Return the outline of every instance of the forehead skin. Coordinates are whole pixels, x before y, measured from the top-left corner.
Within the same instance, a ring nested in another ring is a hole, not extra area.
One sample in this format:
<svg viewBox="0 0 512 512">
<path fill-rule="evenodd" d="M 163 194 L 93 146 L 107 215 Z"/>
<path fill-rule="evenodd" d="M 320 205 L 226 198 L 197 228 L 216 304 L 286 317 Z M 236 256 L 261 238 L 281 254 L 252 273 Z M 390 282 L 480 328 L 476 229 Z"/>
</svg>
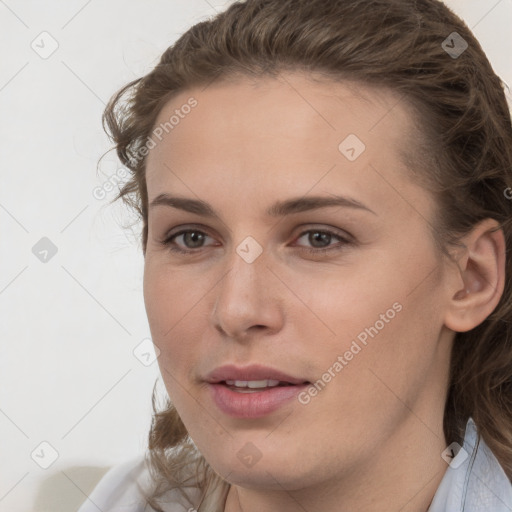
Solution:
<svg viewBox="0 0 512 512">
<path fill-rule="evenodd" d="M 394 217 L 420 215 L 426 222 L 434 217 L 432 198 L 413 182 L 411 170 L 407 168 L 400 154 L 414 151 L 414 139 L 417 135 L 412 108 L 396 94 L 386 89 L 367 86 L 348 81 L 338 82 L 319 80 L 301 73 L 288 72 L 275 79 L 221 81 L 204 88 L 193 88 L 182 92 L 166 104 L 158 116 L 155 127 L 166 122 L 193 96 L 198 104 L 159 140 L 152 136 L 156 144 L 147 157 L 146 173 L 149 201 L 162 192 L 172 193 L 209 200 L 213 190 L 227 192 L 221 197 L 216 197 L 220 210 L 232 211 L 234 220 L 262 215 L 263 205 L 284 198 L 275 192 L 285 187 L 287 197 L 338 192 L 361 200 L 378 214 L 393 211 Z M 349 161 L 338 148 L 346 138 L 355 135 L 366 146 L 356 161 Z"/>
</svg>

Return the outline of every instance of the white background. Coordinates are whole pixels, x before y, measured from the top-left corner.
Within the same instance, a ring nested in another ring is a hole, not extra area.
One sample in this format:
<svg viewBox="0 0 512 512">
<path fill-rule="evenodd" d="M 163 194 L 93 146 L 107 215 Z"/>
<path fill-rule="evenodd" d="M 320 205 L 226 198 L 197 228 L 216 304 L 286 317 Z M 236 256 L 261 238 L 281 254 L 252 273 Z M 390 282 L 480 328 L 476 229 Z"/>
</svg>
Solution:
<svg viewBox="0 0 512 512">
<path fill-rule="evenodd" d="M 94 187 L 102 186 L 120 167 L 112 153 L 96 169 L 99 158 L 110 146 L 101 126 L 101 113 L 110 95 L 127 82 L 148 72 L 162 53 L 186 29 L 230 3 L 219 0 L 108 0 L 70 0 L 66 1 L 0 0 L 0 27 L 2 54 L 0 69 L 0 138 L 1 152 L 0 223 L 0 315 L 1 343 L 0 368 L 0 511 L 73 512 L 108 467 L 144 452 L 151 414 L 150 397 L 158 372 L 157 362 L 147 367 L 132 353 L 137 345 L 150 336 L 142 295 L 143 256 L 137 240 L 139 225 L 123 230 L 131 217 L 121 203 L 109 207 L 114 191 L 101 200 L 92 196 Z M 447 2 L 475 32 L 498 74 L 512 87 L 512 0 L 451 0 Z M 43 263 L 31 250 L 45 236 L 58 248 L 56 254 Z M 57 50 L 45 60 L 31 48 L 32 41 L 51 50 L 51 40 L 39 34 L 46 30 L 58 44 Z M 51 462 L 53 448 L 59 456 L 47 470 L 37 465 Z"/>
</svg>

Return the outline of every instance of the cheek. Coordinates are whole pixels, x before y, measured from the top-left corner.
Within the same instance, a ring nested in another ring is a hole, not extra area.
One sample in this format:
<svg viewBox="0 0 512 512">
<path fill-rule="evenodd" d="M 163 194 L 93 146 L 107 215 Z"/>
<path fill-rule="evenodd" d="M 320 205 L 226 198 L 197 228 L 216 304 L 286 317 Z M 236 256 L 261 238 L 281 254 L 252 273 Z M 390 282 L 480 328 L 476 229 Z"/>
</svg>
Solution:
<svg viewBox="0 0 512 512">
<path fill-rule="evenodd" d="M 343 356 L 347 351 L 350 366 L 361 366 L 362 371 L 383 366 L 389 378 L 403 380 L 410 376 L 410 369 L 427 366 L 436 349 L 436 343 L 442 324 L 442 314 L 439 297 L 442 291 L 440 265 L 428 244 L 423 241 L 424 246 L 407 244 L 366 255 L 350 266 L 340 267 L 330 274 L 312 273 L 290 281 L 296 283 L 294 290 L 298 297 L 303 297 L 308 310 L 298 301 L 291 303 L 288 319 L 297 327 L 304 342 L 314 340 L 312 357 L 318 367 L 328 369 L 336 360 L 339 355 Z M 400 369 L 401 373 L 393 373 L 393 368 Z"/>
<path fill-rule="evenodd" d="M 157 256 L 146 259 L 144 273 L 144 300 L 149 322 L 157 338 L 162 339 L 170 335 L 180 323 L 186 321 L 187 317 L 200 307 L 200 302 L 205 296 L 209 288 L 207 275 L 188 275 L 180 269 L 168 265 Z"/>
<path fill-rule="evenodd" d="M 194 313 L 194 305 L 200 301 L 201 295 L 197 287 L 191 286 L 189 281 L 183 279 L 179 272 L 174 269 L 172 271 L 164 265 L 146 259 L 144 274 L 144 284 L 143 289 L 145 306 L 153 341 L 160 350 L 159 365 L 174 374 L 177 368 L 182 368 L 190 346 L 190 336 L 184 337 L 186 327 L 191 324 L 187 321 Z M 165 370 L 162 374 L 165 380 Z"/>
</svg>

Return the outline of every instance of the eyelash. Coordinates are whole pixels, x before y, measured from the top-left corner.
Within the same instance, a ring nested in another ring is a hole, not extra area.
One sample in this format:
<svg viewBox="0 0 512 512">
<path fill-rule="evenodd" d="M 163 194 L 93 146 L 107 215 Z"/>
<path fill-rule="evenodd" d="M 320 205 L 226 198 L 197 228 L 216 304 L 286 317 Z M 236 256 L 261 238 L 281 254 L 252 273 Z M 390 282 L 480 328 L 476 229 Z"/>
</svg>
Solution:
<svg viewBox="0 0 512 512">
<path fill-rule="evenodd" d="M 300 250 L 305 251 L 311 254 L 324 254 L 331 251 L 342 250 L 347 246 L 355 244 L 354 242 L 328 229 L 311 229 L 301 232 L 297 238 L 297 240 L 301 238 L 305 235 L 312 232 L 317 233 L 326 234 L 338 239 L 341 246 L 337 245 L 317 248 L 299 246 Z M 184 249 L 173 245 L 173 240 L 179 236 L 185 234 L 192 232 L 198 233 L 209 236 L 207 233 L 198 229 L 189 229 L 191 228 L 181 230 L 167 237 L 163 240 L 160 243 L 171 251 L 181 254 L 188 254 L 197 253 L 202 247 L 195 249 Z"/>
</svg>

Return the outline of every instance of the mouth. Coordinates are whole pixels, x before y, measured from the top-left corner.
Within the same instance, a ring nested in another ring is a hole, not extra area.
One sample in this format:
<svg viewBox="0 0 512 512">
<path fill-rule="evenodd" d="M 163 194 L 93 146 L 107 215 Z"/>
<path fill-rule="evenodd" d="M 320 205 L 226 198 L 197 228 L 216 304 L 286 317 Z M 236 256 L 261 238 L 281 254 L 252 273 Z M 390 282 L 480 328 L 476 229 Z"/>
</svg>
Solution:
<svg viewBox="0 0 512 512">
<path fill-rule="evenodd" d="M 224 414 L 238 418 L 256 418 L 271 414 L 293 399 L 311 383 L 310 381 L 288 375 L 278 370 L 258 365 L 253 365 L 245 367 L 237 367 L 233 365 L 227 365 L 216 369 L 207 376 L 205 380 L 209 385 L 210 395 L 214 403 Z"/>
<path fill-rule="evenodd" d="M 248 388 L 253 389 L 283 385 L 295 385 L 307 383 L 307 379 L 296 377 L 289 375 L 282 371 L 266 366 L 255 364 L 243 367 L 241 367 L 231 364 L 227 364 L 219 367 L 207 374 L 204 380 L 212 384 L 224 383 L 229 386 L 234 386 L 238 388 Z"/>
<path fill-rule="evenodd" d="M 249 381 L 235 380 L 225 380 L 218 383 L 224 385 L 233 391 L 241 393 L 252 393 L 264 391 L 278 387 L 293 386 L 298 385 L 288 382 L 271 379 L 266 379 L 262 380 L 253 380 Z M 304 382 L 305 384 L 309 382 Z"/>
</svg>

